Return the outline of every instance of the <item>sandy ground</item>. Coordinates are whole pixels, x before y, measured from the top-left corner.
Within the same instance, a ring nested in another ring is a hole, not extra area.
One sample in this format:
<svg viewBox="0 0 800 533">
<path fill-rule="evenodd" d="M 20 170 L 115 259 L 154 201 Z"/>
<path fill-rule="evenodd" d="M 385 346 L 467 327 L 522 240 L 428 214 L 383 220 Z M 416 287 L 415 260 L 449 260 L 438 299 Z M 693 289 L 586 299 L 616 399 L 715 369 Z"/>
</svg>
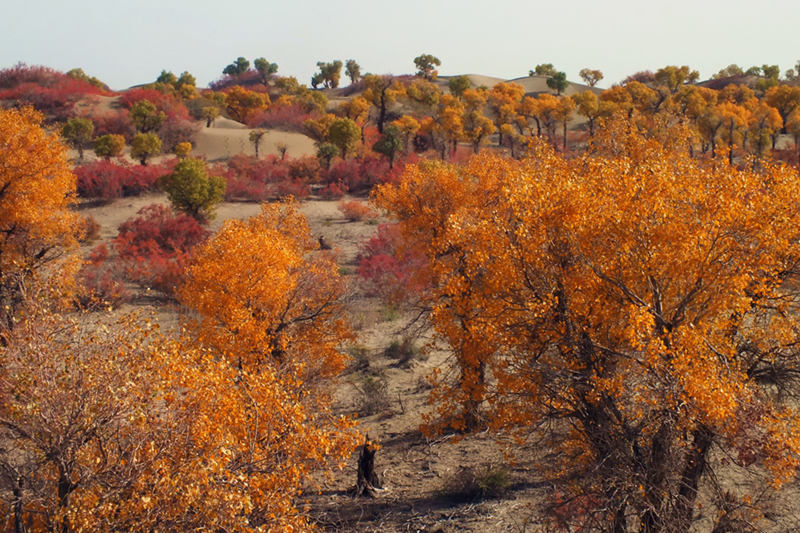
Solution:
<svg viewBox="0 0 800 533">
<path fill-rule="evenodd" d="M 227 118 L 221 117 L 216 119 L 210 128 L 203 127 L 197 135 L 192 153 L 196 156 L 204 156 L 210 161 L 227 158 L 237 154 L 255 155 L 254 146 L 249 137 L 250 131 L 245 125 Z M 298 157 L 315 154 L 316 150 L 313 139 L 300 133 L 286 132 L 268 129 L 260 144 L 259 155 L 263 156 L 269 154 L 278 155 L 277 143 L 284 143 L 287 147 L 287 156 Z"/>
</svg>

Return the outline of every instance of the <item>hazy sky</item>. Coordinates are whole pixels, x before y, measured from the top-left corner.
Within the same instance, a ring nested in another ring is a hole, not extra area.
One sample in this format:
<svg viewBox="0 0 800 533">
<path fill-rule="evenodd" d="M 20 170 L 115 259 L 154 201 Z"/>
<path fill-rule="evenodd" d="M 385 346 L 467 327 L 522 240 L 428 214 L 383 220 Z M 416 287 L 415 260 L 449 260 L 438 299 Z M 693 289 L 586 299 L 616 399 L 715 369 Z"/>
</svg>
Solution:
<svg viewBox="0 0 800 533">
<path fill-rule="evenodd" d="M 2 0 L 0 11 L 0 69 L 21 62 L 46 65 L 63 71 L 78 66 L 117 89 L 154 80 L 162 69 L 192 72 L 201 87 L 220 76 L 222 68 L 240 55 L 252 60 L 262 56 L 279 65 L 279 74 L 294 76 L 307 85 L 318 61 L 357 59 L 364 72 L 401 74 L 413 72 L 413 57 L 428 52 L 442 59 L 441 75 L 476 73 L 505 78 L 525 76 L 536 64 L 550 62 L 576 82 L 582 67 L 599 68 L 606 75 L 600 86 L 607 87 L 631 73 L 672 64 L 693 66 L 704 79 L 732 62 L 744 67 L 779 63 L 782 73 L 800 59 L 800 0 L 607 0 L 487 1 L 465 0 L 218 0 L 211 2 L 204 0 Z"/>
</svg>

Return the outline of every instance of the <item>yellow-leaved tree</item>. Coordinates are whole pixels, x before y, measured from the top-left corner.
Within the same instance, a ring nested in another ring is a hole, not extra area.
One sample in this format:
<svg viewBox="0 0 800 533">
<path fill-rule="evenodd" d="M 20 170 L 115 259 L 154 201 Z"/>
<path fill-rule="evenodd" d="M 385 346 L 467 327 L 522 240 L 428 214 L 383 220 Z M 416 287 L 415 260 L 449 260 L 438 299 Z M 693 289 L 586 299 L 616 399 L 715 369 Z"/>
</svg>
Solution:
<svg viewBox="0 0 800 533">
<path fill-rule="evenodd" d="M 36 278 L 46 274 L 47 266 L 62 258 L 77 246 L 78 216 L 71 208 L 75 200 L 75 177 L 68 163 L 65 146 L 59 142 L 58 136 L 42 127 L 42 115 L 30 108 L 0 110 L 0 209 L 0 332 L 12 328 L 15 314 L 25 295 L 31 288 Z"/>
<path fill-rule="evenodd" d="M 226 378 L 211 401 L 221 404 L 209 412 L 209 435 L 216 426 L 224 427 L 229 467 L 237 473 L 249 505 L 252 523 L 265 523 L 274 528 L 304 527 L 305 521 L 292 505 L 313 472 L 342 462 L 358 444 L 352 419 L 332 414 L 330 390 L 332 379 L 343 370 L 346 356 L 339 350 L 351 334 L 344 317 L 341 299 L 345 289 L 332 256 L 316 251 L 317 243 L 311 239 L 307 222 L 293 204 L 263 205 L 261 215 L 245 220 L 229 220 L 216 236 L 197 248 L 184 285 L 179 289 L 180 300 L 197 314 L 187 327 L 195 344 L 213 353 L 215 364 L 225 369 Z"/>
<path fill-rule="evenodd" d="M 800 371 L 798 269 L 800 258 L 799 176 L 789 167 L 765 164 L 756 170 L 740 169 L 721 161 L 700 162 L 690 157 L 686 129 L 663 130 L 658 141 L 645 137 L 628 121 L 610 121 L 595 137 L 586 156 L 567 161 L 541 142 L 532 147 L 533 157 L 519 162 L 484 153 L 462 166 L 426 162 L 408 168 L 400 184 L 381 186 L 374 201 L 397 219 L 407 247 L 429 258 L 419 275 L 429 280 L 421 297 L 436 331 L 454 352 L 453 366 L 438 373 L 432 399 L 437 408 L 430 427 L 488 428 L 541 439 L 554 452 L 545 477 L 555 484 L 548 513 L 559 528 L 587 527 L 607 531 L 688 531 L 697 516 L 698 494 L 704 482 L 720 512 L 714 515 L 718 526 L 735 524 L 737 513 L 759 515 L 743 487 L 729 493 L 712 480 L 721 463 L 712 455 L 713 448 L 754 476 L 765 475 L 764 486 L 778 486 L 793 476 L 800 462 L 800 418 L 787 399 Z"/>
</svg>

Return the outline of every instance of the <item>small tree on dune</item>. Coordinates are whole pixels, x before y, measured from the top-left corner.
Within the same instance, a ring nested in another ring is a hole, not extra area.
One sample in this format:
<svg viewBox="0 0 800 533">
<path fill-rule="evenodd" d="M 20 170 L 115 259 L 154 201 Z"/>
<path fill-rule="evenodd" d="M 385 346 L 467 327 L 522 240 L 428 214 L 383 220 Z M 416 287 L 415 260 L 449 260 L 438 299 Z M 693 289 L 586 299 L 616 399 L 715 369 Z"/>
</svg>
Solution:
<svg viewBox="0 0 800 533">
<path fill-rule="evenodd" d="M 160 153 L 162 147 L 162 143 L 159 137 L 154 133 L 138 133 L 133 139 L 131 143 L 131 156 L 139 160 L 142 166 L 146 166 L 149 158 Z"/>
<path fill-rule="evenodd" d="M 119 156 L 123 151 L 125 144 L 125 140 L 124 136 L 117 134 L 108 134 L 96 138 L 94 142 L 94 150 L 96 155 L 107 160 L 113 157 Z"/>
<path fill-rule="evenodd" d="M 92 136 L 94 129 L 94 124 L 89 118 L 70 118 L 62 128 L 62 137 L 73 147 L 78 150 L 79 160 L 83 159 L 84 150 L 88 143 L 92 140 Z"/>
<path fill-rule="evenodd" d="M 259 158 L 259 148 L 263 138 L 266 133 L 266 131 L 262 129 L 257 129 L 249 132 L 249 139 L 251 143 L 253 143 L 256 160 Z"/>
<path fill-rule="evenodd" d="M 203 223 L 208 222 L 214 215 L 214 208 L 223 198 L 226 186 L 224 178 L 217 176 L 208 176 L 205 162 L 199 159 L 183 159 L 175 167 L 172 173 L 161 178 L 160 185 L 167 195 L 174 208 L 191 216 Z"/>
</svg>

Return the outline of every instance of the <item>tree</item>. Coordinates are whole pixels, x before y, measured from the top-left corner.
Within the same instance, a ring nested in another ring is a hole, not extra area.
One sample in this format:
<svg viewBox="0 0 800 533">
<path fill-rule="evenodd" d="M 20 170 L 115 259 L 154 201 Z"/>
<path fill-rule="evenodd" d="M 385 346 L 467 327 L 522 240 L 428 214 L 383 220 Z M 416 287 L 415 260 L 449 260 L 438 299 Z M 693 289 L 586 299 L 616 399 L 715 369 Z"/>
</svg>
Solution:
<svg viewBox="0 0 800 533">
<path fill-rule="evenodd" d="M 677 92 L 680 87 L 685 84 L 695 83 L 699 77 L 699 72 L 685 65 L 680 67 L 674 66 L 667 66 L 660 69 L 655 73 L 654 78 L 656 84 L 666 87 L 673 94 Z"/>
<path fill-rule="evenodd" d="M 102 157 L 108 160 L 113 157 L 120 156 L 125 146 L 125 140 L 124 136 L 117 134 L 106 134 L 95 139 L 94 144 L 94 149 L 95 153 L 98 157 Z"/>
<path fill-rule="evenodd" d="M 254 66 L 259 75 L 262 84 L 266 87 L 273 74 L 275 74 L 278 70 L 278 66 L 276 63 L 272 63 L 262 57 L 261 57 L 254 60 Z"/>
<path fill-rule="evenodd" d="M 264 108 L 269 102 L 269 97 L 265 94 L 259 93 L 245 89 L 238 85 L 231 88 L 227 93 L 226 104 L 228 113 L 234 120 L 244 123 L 250 115 Z"/>
<path fill-rule="evenodd" d="M 471 83 L 470 78 L 466 76 L 463 75 L 459 76 L 451 77 L 448 81 L 448 88 L 451 94 L 457 97 L 461 97 L 464 91 L 471 88 Z"/>
<path fill-rule="evenodd" d="M 250 142 L 254 145 L 255 158 L 258 159 L 259 157 L 259 146 L 263 138 L 266 133 L 266 131 L 262 129 L 254 129 L 249 134 L 249 138 Z"/>
<path fill-rule="evenodd" d="M 65 149 L 56 136 L 49 133 L 42 127 L 43 115 L 29 108 L 0 110 L 0 144 L 3 148 L 3 162 L 0 166 L 0 345 L 3 344 L 2 333 L 12 328 L 25 294 L 30 292 L 38 280 L 47 279 L 49 266 L 69 257 L 76 246 L 79 217 L 72 209 L 75 199 L 76 179 L 67 161 Z M 56 269 L 65 280 L 69 274 L 68 268 Z"/>
<path fill-rule="evenodd" d="M 192 150 L 192 146 L 191 142 L 186 141 L 184 142 L 180 142 L 175 145 L 173 152 L 178 158 L 182 159 L 187 157 Z"/>
<path fill-rule="evenodd" d="M 6 399 L 0 409 L 0 436 L 6 444 L 0 452 L 0 483 L 4 510 L 17 531 L 82 531 L 127 530 L 164 526 L 184 529 L 175 515 L 192 516 L 191 509 L 180 508 L 187 487 L 181 484 L 196 481 L 176 475 L 183 468 L 201 467 L 202 461 L 181 460 L 179 448 L 186 445 L 191 403 L 184 404 L 185 414 L 174 408 L 185 391 L 171 375 L 182 351 L 164 349 L 148 333 L 145 325 L 127 317 L 117 321 L 81 317 L 82 323 L 38 309 L 24 320 L 1 349 L 0 394 Z M 169 497 L 156 487 L 171 484 Z M 201 449 L 188 447 L 191 454 Z M 197 396 L 192 390 L 186 396 Z"/>
<path fill-rule="evenodd" d="M 397 127 L 403 140 L 404 151 L 408 152 L 412 140 L 420 128 L 420 123 L 414 118 L 408 115 L 404 115 L 391 123 Z"/>
<path fill-rule="evenodd" d="M 596 121 L 600 116 L 600 104 L 598 96 L 592 91 L 588 90 L 571 96 L 576 106 L 577 113 L 585 117 L 587 120 L 590 136 L 594 135 Z"/>
<path fill-rule="evenodd" d="M 356 84 L 361 78 L 361 69 L 359 64 L 353 59 L 348 59 L 345 65 L 345 74 L 351 79 L 351 84 Z"/>
<path fill-rule="evenodd" d="M 223 74 L 231 76 L 238 76 L 248 71 L 250 66 L 250 62 L 245 58 L 240 56 L 232 63 L 226 66 L 223 70 Z"/>
<path fill-rule="evenodd" d="M 566 152 L 567 148 L 567 130 L 568 122 L 571 118 L 576 106 L 574 100 L 566 96 L 564 96 L 559 98 L 559 100 L 555 115 L 557 120 L 562 124 L 562 152 Z"/>
<path fill-rule="evenodd" d="M 588 86 L 593 88 L 598 82 L 604 78 L 603 74 L 600 70 L 596 70 L 585 68 L 578 72 L 580 76 L 585 82 Z"/>
<path fill-rule="evenodd" d="M 343 159 L 346 159 L 348 152 L 355 148 L 356 144 L 361 138 L 361 130 L 357 124 L 352 120 L 348 118 L 337 118 L 331 123 L 328 136 L 331 143 L 339 149 Z"/>
<path fill-rule="evenodd" d="M 337 416 L 331 410 L 331 382 L 344 368 L 346 358 L 340 349 L 351 336 L 341 301 L 345 290 L 335 262 L 329 254 L 315 252 L 317 245 L 304 218 L 293 204 L 263 205 L 261 214 L 246 220 L 229 220 L 212 239 L 197 248 L 185 282 L 179 293 L 183 304 L 197 313 L 198 319 L 186 325 L 195 342 L 215 354 L 228 375 L 223 388 L 231 402 L 215 419 L 228 420 L 225 447 L 231 456 L 225 463 L 231 465 L 234 485 L 248 500 L 255 524 L 266 523 L 270 529 L 303 531 L 309 528 L 292 503 L 318 468 L 342 464 L 360 442 L 350 418 Z"/>
<path fill-rule="evenodd" d="M 316 64 L 319 69 L 319 73 L 315 74 L 316 78 L 317 83 L 313 83 L 316 79 L 312 76 L 312 86 L 316 87 L 317 84 L 323 83 L 325 88 L 333 89 L 338 87 L 341 74 L 341 70 L 343 65 L 340 60 L 335 60 L 332 62 L 328 63 L 320 61 Z"/>
<path fill-rule="evenodd" d="M 788 85 L 780 85 L 767 90 L 764 96 L 764 101 L 777 110 L 785 124 L 790 114 L 796 109 L 800 108 L 800 87 L 796 87 Z"/>
<path fill-rule="evenodd" d="M 339 149 L 333 144 L 329 142 L 321 142 L 318 146 L 316 155 L 320 162 L 324 162 L 326 170 L 330 169 L 331 162 L 334 157 L 339 153 Z"/>
<path fill-rule="evenodd" d="M 149 158 L 160 153 L 162 148 L 162 142 L 156 133 L 137 133 L 134 137 L 131 143 L 131 157 L 138 159 L 142 166 L 146 166 Z"/>
<path fill-rule="evenodd" d="M 216 106 L 204 106 L 201 111 L 201 115 L 204 120 L 206 120 L 206 127 L 210 128 L 215 119 L 219 116 L 220 112 L 219 108 Z"/>
<path fill-rule="evenodd" d="M 354 121 L 359 127 L 361 131 L 361 140 L 364 141 L 364 130 L 369 119 L 370 104 L 367 100 L 360 96 L 358 96 L 340 104 L 338 110 L 346 117 Z"/>
<path fill-rule="evenodd" d="M 488 93 L 488 103 L 489 107 L 492 112 L 495 126 L 500 132 L 499 144 L 503 145 L 503 135 L 502 126 L 506 124 L 515 124 L 518 120 L 518 110 L 524 96 L 525 90 L 521 85 L 514 83 L 503 83 L 495 84 Z"/>
<path fill-rule="evenodd" d="M 547 78 L 546 82 L 548 87 L 556 91 L 557 96 L 560 96 L 563 91 L 569 86 L 569 82 L 567 80 L 566 73 L 562 72 L 556 72 L 551 76 Z"/>
<path fill-rule="evenodd" d="M 165 113 L 157 108 L 155 104 L 146 99 L 142 99 L 133 104 L 129 111 L 129 115 L 138 132 L 143 133 L 151 132 L 157 130 L 163 124 L 167 117 Z"/>
<path fill-rule="evenodd" d="M 363 78 L 366 88 L 362 96 L 376 108 L 378 115 L 376 122 L 379 133 L 383 133 L 384 124 L 387 118 L 388 107 L 393 104 L 399 96 L 405 92 L 403 86 L 392 77 L 387 75 L 383 76 L 369 74 Z"/>
<path fill-rule="evenodd" d="M 225 179 L 220 176 L 208 176 L 205 161 L 198 159 L 183 159 L 177 163 L 172 173 L 161 178 L 160 185 L 175 209 L 191 216 L 203 224 L 214 217 L 214 208 L 223 198 L 226 186 Z"/>
<path fill-rule="evenodd" d="M 177 78 L 173 72 L 165 70 L 162 70 L 160 74 L 156 79 L 156 83 L 165 85 L 172 86 L 177 82 Z"/>
<path fill-rule="evenodd" d="M 529 74 L 531 76 L 535 75 L 540 76 L 553 77 L 558 72 L 555 68 L 551 63 L 537 65 L 534 70 L 530 71 Z"/>
<path fill-rule="evenodd" d="M 402 132 L 399 127 L 391 124 L 383 130 L 385 131 L 374 145 L 373 150 L 385 156 L 389 159 L 389 163 L 390 169 L 393 168 L 393 164 L 397 153 L 403 150 Z"/>
<path fill-rule="evenodd" d="M 731 64 L 718 72 L 712 76 L 712 79 L 721 79 L 729 77 L 739 76 L 743 76 L 745 73 L 742 68 L 735 64 Z"/>
<path fill-rule="evenodd" d="M 441 65 L 440 59 L 430 54 L 423 54 L 414 58 L 414 64 L 417 69 L 417 76 L 421 76 L 427 80 L 431 81 L 436 79 L 438 75 L 436 68 Z"/>
<path fill-rule="evenodd" d="M 86 146 L 92 139 L 94 129 L 94 125 L 90 118 L 71 118 L 66 122 L 61 131 L 62 137 L 74 148 L 78 150 L 79 160 L 83 160 L 83 153 Z"/>
<path fill-rule="evenodd" d="M 555 462 L 543 467 L 555 488 L 549 508 L 571 528 L 616 531 L 688 531 L 710 500 L 697 501 L 700 490 L 724 496 L 715 483 L 728 462 L 779 487 L 796 474 L 800 449 L 800 418 L 785 392 L 796 391 L 798 316 L 777 311 L 797 301 L 793 288 L 799 254 L 796 171 L 784 166 L 765 165 L 756 171 L 692 159 L 685 150 L 685 131 L 669 130 L 669 147 L 642 137 L 628 122 L 610 122 L 585 156 L 568 161 L 545 146 L 536 147 L 534 157 L 518 163 L 485 153 L 463 167 L 430 163 L 409 167 L 400 184 L 380 186 L 375 201 L 397 219 L 408 248 L 421 251 L 427 259 L 419 275 L 431 281 L 422 294 L 437 333 L 454 352 L 455 372 L 441 371 L 433 397 L 443 421 L 454 428 L 465 427 L 464 413 L 475 407 L 480 422 L 473 427 L 510 430 L 519 438 L 529 435 L 547 446 Z M 735 505 L 746 505 L 752 495 L 729 495 Z M 719 461 L 711 449 L 717 449 L 726 460 Z"/>
<path fill-rule="evenodd" d="M 769 146 L 776 133 L 779 132 L 784 124 L 778 111 L 773 107 L 764 102 L 753 99 L 749 104 L 749 117 L 748 132 L 755 146 L 756 155 L 760 157 Z M 788 120 L 790 127 L 792 120 L 790 114 Z M 786 130 L 791 130 L 788 126 Z"/>
</svg>

